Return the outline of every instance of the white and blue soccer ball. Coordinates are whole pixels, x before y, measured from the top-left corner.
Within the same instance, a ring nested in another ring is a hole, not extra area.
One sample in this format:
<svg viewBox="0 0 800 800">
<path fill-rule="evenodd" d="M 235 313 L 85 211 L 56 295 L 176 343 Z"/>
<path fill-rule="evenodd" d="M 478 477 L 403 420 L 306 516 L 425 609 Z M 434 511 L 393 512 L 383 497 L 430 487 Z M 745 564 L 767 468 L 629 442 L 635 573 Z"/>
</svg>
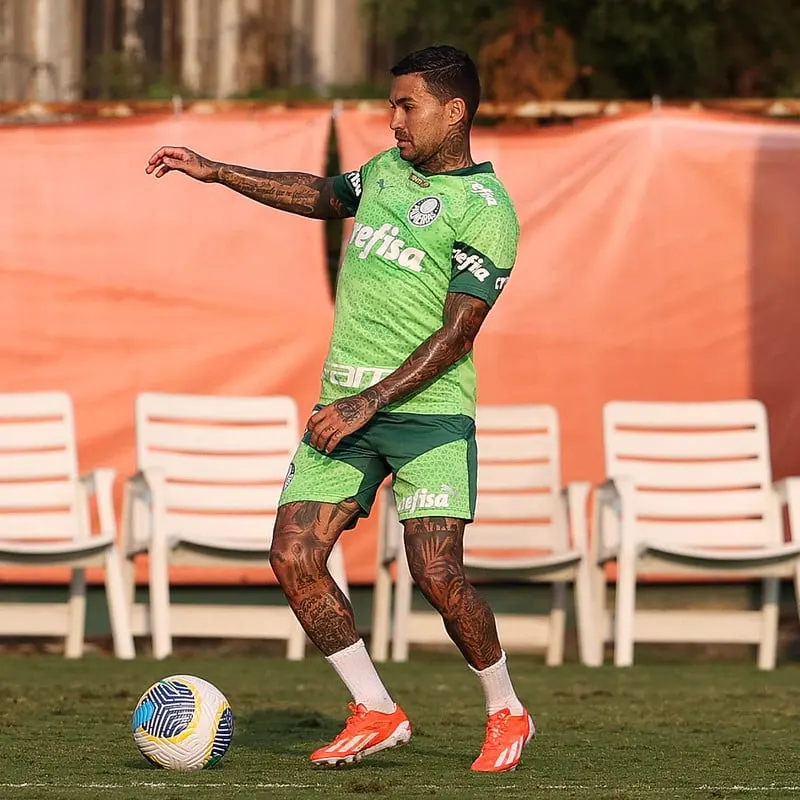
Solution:
<svg viewBox="0 0 800 800">
<path fill-rule="evenodd" d="M 225 696 L 209 681 L 190 675 L 174 675 L 165 678 L 152 685 L 140 698 L 133 713 L 132 725 L 134 741 L 144 757 L 156 766 L 176 771 L 193 771 L 211 767 L 221 759 L 230 746 L 234 731 L 234 719 L 232 710 Z"/>
</svg>

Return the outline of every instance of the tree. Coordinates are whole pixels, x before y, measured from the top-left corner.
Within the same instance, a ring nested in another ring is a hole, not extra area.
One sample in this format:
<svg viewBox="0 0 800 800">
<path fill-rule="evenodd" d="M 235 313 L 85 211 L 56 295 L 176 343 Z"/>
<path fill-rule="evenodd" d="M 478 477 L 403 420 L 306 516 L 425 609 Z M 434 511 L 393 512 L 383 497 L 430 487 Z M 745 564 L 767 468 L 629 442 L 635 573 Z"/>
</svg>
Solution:
<svg viewBox="0 0 800 800">
<path fill-rule="evenodd" d="M 485 46 L 512 29 L 515 8 L 542 8 L 546 32 L 562 29 L 575 41 L 575 64 L 584 76 L 570 90 L 572 96 L 645 99 L 657 94 L 667 99 L 731 96 L 800 95 L 800 51 L 795 40 L 800 26 L 800 4 L 795 0 L 583 0 L 406 0 L 364 0 L 378 22 L 379 33 L 393 42 L 398 52 L 440 42 L 461 46 L 476 54 Z"/>
</svg>

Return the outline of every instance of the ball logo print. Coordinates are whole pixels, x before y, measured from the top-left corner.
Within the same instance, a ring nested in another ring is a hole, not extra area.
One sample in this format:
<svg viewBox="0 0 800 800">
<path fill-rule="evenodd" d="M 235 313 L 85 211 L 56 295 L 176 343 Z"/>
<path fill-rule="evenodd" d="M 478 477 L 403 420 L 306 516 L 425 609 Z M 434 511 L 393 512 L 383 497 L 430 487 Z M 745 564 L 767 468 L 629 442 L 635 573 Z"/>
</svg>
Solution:
<svg viewBox="0 0 800 800">
<path fill-rule="evenodd" d="M 440 214 L 442 208 L 442 204 L 439 198 L 432 196 L 421 199 L 415 202 L 410 209 L 408 213 L 408 219 L 411 224 L 417 227 L 426 227 L 435 221 Z"/>
</svg>

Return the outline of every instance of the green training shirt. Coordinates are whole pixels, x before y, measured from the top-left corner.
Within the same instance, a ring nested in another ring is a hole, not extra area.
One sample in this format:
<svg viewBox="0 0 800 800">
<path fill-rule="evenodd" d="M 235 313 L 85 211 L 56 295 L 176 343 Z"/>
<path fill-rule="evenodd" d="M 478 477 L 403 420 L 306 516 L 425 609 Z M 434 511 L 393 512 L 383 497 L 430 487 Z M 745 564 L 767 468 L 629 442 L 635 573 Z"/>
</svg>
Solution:
<svg viewBox="0 0 800 800">
<path fill-rule="evenodd" d="M 488 162 L 442 174 L 426 175 L 401 158 L 395 147 L 372 158 L 361 169 L 335 177 L 335 195 L 355 218 L 338 277 L 333 335 L 322 378 L 321 403 L 326 404 L 364 390 L 397 369 L 417 347 L 443 325 L 444 302 L 449 291 L 473 295 L 493 305 L 506 284 L 515 261 L 519 234 L 518 218 L 509 195 Z M 384 409 L 388 411 L 428 414 L 464 414 L 474 418 L 476 398 L 475 371 L 471 352 L 421 391 Z"/>
</svg>

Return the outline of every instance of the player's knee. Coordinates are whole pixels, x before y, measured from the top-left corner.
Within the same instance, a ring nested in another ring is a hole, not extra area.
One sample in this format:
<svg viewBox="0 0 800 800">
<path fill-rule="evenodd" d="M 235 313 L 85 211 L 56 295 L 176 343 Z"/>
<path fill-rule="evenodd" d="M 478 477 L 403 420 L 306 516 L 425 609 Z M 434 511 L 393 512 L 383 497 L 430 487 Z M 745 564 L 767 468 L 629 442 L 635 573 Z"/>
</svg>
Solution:
<svg viewBox="0 0 800 800">
<path fill-rule="evenodd" d="M 405 523 L 405 547 L 409 569 L 414 580 L 425 596 L 432 602 L 455 582 L 464 581 L 463 554 L 463 532 L 464 524 L 462 520 L 445 518 L 411 519 Z"/>
<path fill-rule="evenodd" d="M 285 584 L 292 568 L 292 562 L 294 557 L 288 544 L 285 540 L 286 537 L 281 537 L 275 534 L 270 547 L 269 560 L 270 565 L 273 570 L 278 581 L 281 585 Z"/>
<path fill-rule="evenodd" d="M 446 598 L 453 592 L 454 588 L 462 584 L 465 580 L 463 565 L 456 554 L 442 554 L 432 559 L 426 548 L 410 545 L 407 549 L 409 568 L 413 579 L 426 599 L 435 607 L 440 609 L 446 605 Z"/>
<path fill-rule="evenodd" d="M 282 527 L 279 519 L 274 531 L 269 554 L 269 561 L 279 583 L 285 588 L 291 584 L 292 578 L 301 562 L 306 562 L 307 548 L 304 544 L 304 537 L 296 532 Z"/>
</svg>

